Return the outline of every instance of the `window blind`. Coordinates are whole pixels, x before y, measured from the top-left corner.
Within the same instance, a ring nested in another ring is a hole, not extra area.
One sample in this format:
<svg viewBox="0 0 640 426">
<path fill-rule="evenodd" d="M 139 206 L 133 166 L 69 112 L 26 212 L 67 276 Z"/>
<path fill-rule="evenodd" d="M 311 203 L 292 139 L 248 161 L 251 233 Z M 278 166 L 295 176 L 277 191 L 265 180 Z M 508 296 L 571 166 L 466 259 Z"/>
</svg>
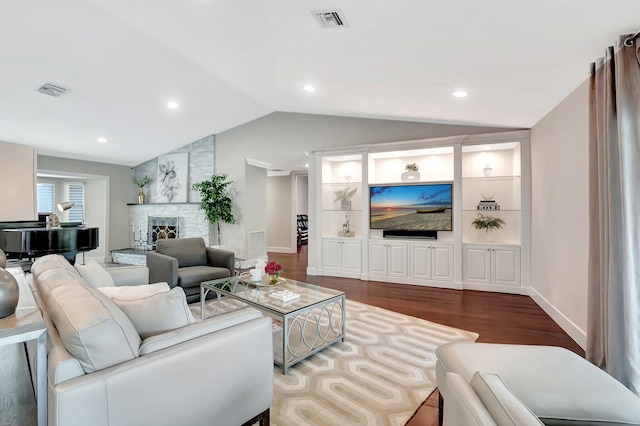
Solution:
<svg viewBox="0 0 640 426">
<path fill-rule="evenodd" d="M 53 213 L 55 210 L 55 184 L 51 183 L 37 183 L 37 207 L 39 213 Z"/>
<path fill-rule="evenodd" d="M 72 183 L 65 183 L 66 200 L 76 204 L 66 212 L 67 214 L 66 221 L 71 222 L 82 222 L 83 218 L 84 192 L 84 183 L 80 182 L 76 182 Z"/>
</svg>

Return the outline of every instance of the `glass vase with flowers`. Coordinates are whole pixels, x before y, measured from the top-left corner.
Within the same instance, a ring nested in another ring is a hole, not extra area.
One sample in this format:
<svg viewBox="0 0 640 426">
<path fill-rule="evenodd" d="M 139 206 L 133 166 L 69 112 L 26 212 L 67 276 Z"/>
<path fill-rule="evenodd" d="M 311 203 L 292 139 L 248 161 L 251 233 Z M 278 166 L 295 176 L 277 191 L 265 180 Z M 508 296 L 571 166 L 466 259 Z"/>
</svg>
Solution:
<svg viewBox="0 0 640 426">
<path fill-rule="evenodd" d="M 270 261 L 266 264 L 265 269 L 265 273 L 270 276 L 269 277 L 269 284 L 276 284 L 278 281 L 279 276 L 281 271 L 282 271 L 282 265 L 274 261 Z"/>
</svg>

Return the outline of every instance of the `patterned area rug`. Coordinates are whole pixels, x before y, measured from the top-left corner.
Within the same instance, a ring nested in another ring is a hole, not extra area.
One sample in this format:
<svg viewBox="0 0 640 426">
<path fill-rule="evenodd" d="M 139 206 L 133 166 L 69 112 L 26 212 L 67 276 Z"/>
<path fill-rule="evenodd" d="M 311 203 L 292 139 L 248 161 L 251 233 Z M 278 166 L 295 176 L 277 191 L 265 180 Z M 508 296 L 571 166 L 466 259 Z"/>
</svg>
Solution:
<svg viewBox="0 0 640 426">
<path fill-rule="evenodd" d="M 286 377 L 277 366 L 274 370 L 274 404 L 271 409 L 271 423 L 276 426 L 327 425 L 404 425 L 421 405 L 436 388 L 435 366 L 436 362 L 435 349 L 443 343 L 460 340 L 475 341 L 479 334 L 449 327 L 353 301 L 346 300 L 346 341 L 336 343 L 290 368 Z"/>
</svg>

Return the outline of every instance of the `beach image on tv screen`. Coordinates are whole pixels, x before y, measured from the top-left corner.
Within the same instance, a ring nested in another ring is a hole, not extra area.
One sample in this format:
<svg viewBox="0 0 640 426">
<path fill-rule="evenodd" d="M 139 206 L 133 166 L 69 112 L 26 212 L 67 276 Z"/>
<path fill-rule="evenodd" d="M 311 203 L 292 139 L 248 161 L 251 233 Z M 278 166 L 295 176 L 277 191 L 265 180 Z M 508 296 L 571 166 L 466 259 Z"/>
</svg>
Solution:
<svg viewBox="0 0 640 426">
<path fill-rule="evenodd" d="M 452 230 L 452 186 L 449 182 L 442 184 L 384 186 L 370 186 L 370 229 L 405 230 L 419 230 L 432 231 L 437 230 L 448 231 Z"/>
</svg>

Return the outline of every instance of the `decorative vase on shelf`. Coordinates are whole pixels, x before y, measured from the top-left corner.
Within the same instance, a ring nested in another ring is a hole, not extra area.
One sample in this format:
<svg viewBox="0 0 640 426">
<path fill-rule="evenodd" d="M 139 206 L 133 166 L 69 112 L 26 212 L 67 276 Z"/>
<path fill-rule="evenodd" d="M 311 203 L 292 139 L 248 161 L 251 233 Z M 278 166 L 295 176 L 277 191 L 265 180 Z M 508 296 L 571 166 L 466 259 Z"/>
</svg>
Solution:
<svg viewBox="0 0 640 426">
<path fill-rule="evenodd" d="M 491 164 L 486 164 L 485 168 L 483 168 L 483 172 L 485 177 L 490 177 L 493 170 L 493 168 L 489 165 Z"/>
<path fill-rule="evenodd" d="M 346 211 L 351 210 L 351 200 L 341 200 L 341 210 Z"/>
<path fill-rule="evenodd" d="M 0 269 L 0 318 L 4 318 L 15 313 L 16 308 L 19 300 L 19 289 L 18 284 L 14 276 L 4 269 Z"/>
<path fill-rule="evenodd" d="M 485 231 L 485 241 L 489 243 L 492 243 L 493 241 L 493 230 L 492 230 L 488 228 Z"/>
<path fill-rule="evenodd" d="M 407 171 L 401 174 L 401 180 L 404 182 L 419 181 L 420 179 L 420 173 L 417 171 Z"/>
<path fill-rule="evenodd" d="M 138 198 L 138 204 L 145 204 L 146 198 L 143 188 L 144 187 L 140 187 L 139 189 Z"/>
</svg>

